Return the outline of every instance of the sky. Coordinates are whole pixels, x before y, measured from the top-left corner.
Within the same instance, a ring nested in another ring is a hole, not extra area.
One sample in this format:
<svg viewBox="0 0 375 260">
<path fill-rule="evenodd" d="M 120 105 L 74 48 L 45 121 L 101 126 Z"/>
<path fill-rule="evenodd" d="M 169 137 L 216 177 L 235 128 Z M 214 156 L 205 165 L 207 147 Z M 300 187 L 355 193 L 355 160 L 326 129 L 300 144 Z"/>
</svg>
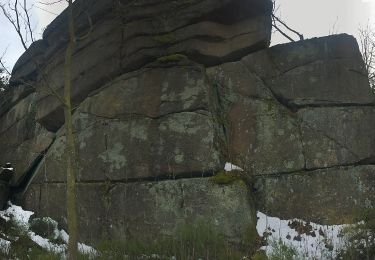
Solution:
<svg viewBox="0 0 375 260">
<path fill-rule="evenodd" d="M 375 25 L 375 0 L 275 0 L 277 8 L 277 15 L 291 27 L 303 34 L 305 38 L 309 38 L 323 36 L 336 33 L 348 33 L 357 36 L 359 26 L 365 27 L 369 22 Z M 17 35 L 9 23 L 4 18 L 0 12 L 0 55 L 6 51 L 3 59 L 10 70 L 18 58 L 24 51 L 17 37 Z M 31 6 L 33 4 L 32 15 L 33 23 L 36 33 L 36 38 L 41 38 L 43 30 L 66 6 L 65 0 L 61 4 L 45 5 L 40 3 L 41 0 L 29 0 Z M 279 34 L 274 34 L 272 40 L 272 45 L 280 43 L 288 42 L 288 40 Z M 44 0 L 44 2 L 53 2 L 56 0 Z M 7 0 L 0 0 L 1 3 Z"/>
<path fill-rule="evenodd" d="M 61 1 L 61 3 L 50 5 L 46 5 L 41 3 L 52 3 L 57 1 L 55 0 L 35 0 L 27 0 L 30 4 L 31 10 L 32 28 L 35 29 L 35 38 L 40 39 L 42 36 L 43 31 L 50 22 L 60 13 L 66 8 L 67 4 L 65 1 Z M 22 54 L 24 50 L 14 29 L 10 23 L 5 19 L 2 12 L 0 12 L 0 57 L 4 54 L 3 60 L 5 61 L 7 67 L 11 70 L 11 69 L 17 60 Z M 8 2 L 8 0 L 0 0 L 0 3 Z"/>
<path fill-rule="evenodd" d="M 297 31 L 303 34 L 305 38 L 309 38 L 322 36 L 339 33 L 347 33 L 356 36 L 358 35 L 358 30 L 360 27 L 364 27 L 369 23 L 375 25 L 375 0 L 276 0 L 277 15 L 291 27 Z M 287 42 L 289 41 L 287 39 L 279 34 L 273 35 L 272 44 Z"/>
</svg>

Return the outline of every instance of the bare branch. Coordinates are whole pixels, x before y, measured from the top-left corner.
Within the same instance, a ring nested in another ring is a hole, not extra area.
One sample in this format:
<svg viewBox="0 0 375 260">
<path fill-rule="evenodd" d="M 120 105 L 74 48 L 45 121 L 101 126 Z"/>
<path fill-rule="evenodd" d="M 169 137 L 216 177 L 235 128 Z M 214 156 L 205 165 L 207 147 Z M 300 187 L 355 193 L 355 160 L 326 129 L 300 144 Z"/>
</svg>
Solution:
<svg viewBox="0 0 375 260">
<path fill-rule="evenodd" d="M 28 1 L 24 0 L 22 5 L 21 6 L 26 17 L 26 22 L 27 28 L 26 32 L 30 33 L 31 41 L 34 42 L 35 40 L 33 35 L 33 31 L 31 27 L 31 21 L 29 13 L 29 11 L 31 10 L 27 9 L 27 2 Z"/>
<path fill-rule="evenodd" d="M 10 71 L 5 64 L 3 60 L 4 60 L 4 56 L 6 55 L 7 49 L 7 47 L 1 56 L 0 59 L 0 67 L 7 75 L 9 77 L 11 76 L 11 72 Z"/>
<path fill-rule="evenodd" d="M 292 42 L 296 41 L 294 39 L 285 32 L 285 30 L 291 32 L 299 37 L 299 40 L 304 40 L 304 36 L 300 33 L 297 31 L 293 29 L 284 22 L 281 18 L 276 15 L 276 13 L 279 7 L 276 7 L 275 1 L 273 0 L 273 8 L 271 16 L 272 20 L 272 25 L 276 30 L 278 32 L 290 41 Z M 283 27 L 284 27 L 284 29 L 280 28 Z"/>
<path fill-rule="evenodd" d="M 6 4 L 0 4 L 1 10 L 4 16 L 12 26 L 17 34 L 24 49 L 27 50 L 29 42 L 34 42 L 35 40 L 34 36 L 34 32 L 32 28 L 30 10 L 27 4 L 27 0 L 16 0 L 13 2 L 9 0 Z"/>
<path fill-rule="evenodd" d="M 277 23 L 273 23 L 273 27 L 281 34 L 285 37 L 292 42 L 295 42 L 295 40 L 290 37 L 280 29 L 279 28 L 276 24 Z"/>
<path fill-rule="evenodd" d="M 300 33 L 290 27 L 283 21 L 279 18 L 273 14 L 272 15 L 273 19 L 282 25 L 288 30 L 294 33 L 298 36 L 300 40 L 304 40 L 304 36 Z"/>
</svg>

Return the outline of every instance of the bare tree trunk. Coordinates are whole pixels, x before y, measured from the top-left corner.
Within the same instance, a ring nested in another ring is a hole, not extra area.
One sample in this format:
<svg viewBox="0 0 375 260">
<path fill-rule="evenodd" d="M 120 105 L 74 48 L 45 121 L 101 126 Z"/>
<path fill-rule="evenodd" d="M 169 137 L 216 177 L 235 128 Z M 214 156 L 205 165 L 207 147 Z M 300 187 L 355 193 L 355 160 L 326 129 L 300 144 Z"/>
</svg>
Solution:
<svg viewBox="0 0 375 260">
<path fill-rule="evenodd" d="M 65 102 L 64 111 L 65 120 L 66 140 L 67 171 L 67 180 L 66 201 L 68 229 L 69 236 L 68 251 L 68 259 L 73 260 L 77 259 L 78 248 L 78 235 L 77 212 L 77 194 L 76 183 L 77 169 L 76 164 L 77 160 L 75 138 L 73 130 L 71 96 L 72 82 L 71 78 L 72 62 L 72 55 L 75 41 L 74 25 L 72 7 L 72 0 L 69 0 L 68 12 L 69 32 L 69 40 L 65 56 L 65 65 L 64 69 L 65 73 L 64 78 L 65 83 L 64 86 L 64 98 Z"/>
</svg>

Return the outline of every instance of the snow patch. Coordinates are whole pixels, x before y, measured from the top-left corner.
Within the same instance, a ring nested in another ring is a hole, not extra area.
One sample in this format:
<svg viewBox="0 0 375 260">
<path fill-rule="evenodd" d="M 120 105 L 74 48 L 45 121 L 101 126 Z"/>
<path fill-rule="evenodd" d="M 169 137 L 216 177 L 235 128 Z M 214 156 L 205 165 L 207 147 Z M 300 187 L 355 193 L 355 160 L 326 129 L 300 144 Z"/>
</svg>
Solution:
<svg viewBox="0 0 375 260">
<path fill-rule="evenodd" d="M 8 254 L 10 249 L 11 242 L 7 240 L 0 238 L 0 251 L 5 254 Z"/>
<path fill-rule="evenodd" d="M 28 234 L 29 238 L 41 247 L 46 250 L 50 252 L 52 252 L 56 254 L 64 254 L 67 248 L 65 244 L 60 244 L 62 245 L 52 243 L 47 239 L 40 236 L 31 231 L 29 231 Z"/>
<path fill-rule="evenodd" d="M 28 229 L 29 225 L 28 223 L 30 219 L 30 218 L 34 213 L 30 211 L 23 210 L 20 206 L 12 205 L 9 201 L 9 206 L 6 210 L 2 211 L 0 211 L 0 217 L 7 221 L 12 220 L 15 224 L 24 228 Z"/>
<path fill-rule="evenodd" d="M 45 218 L 45 221 L 49 221 L 53 224 L 54 228 L 54 239 L 60 238 L 66 244 L 59 244 L 51 242 L 49 239 L 41 237 L 30 230 L 30 226 L 29 221 L 34 212 L 23 210 L 22 207 L 14 205 L 8 202 L 9 206 L 6 210 L 0 212 L 0 217 L 7 221 L 12 221 L 17 227 L 26 232 L 27 236 L 34 242 L 47 251 L 60 255 L 64 260 L 66 257 L 67 244 L 69 240 L 69 235 L 63 229 L 59 230 L 57 222 L 50 218 Z M 78 248 L 79 252 L 93 257 L 98 255 L 98 252 L 93 248 L 82 243 L 78 243 Z M 0 238 L 0 248 L 4 253 L 8 253 L 11 247 L 11 242 Z"/>
<path fill-rule="evenodd" d="M 256 229 L 259 235 L 267 240 L 267 245 L 262 248 L 268 256 L 273 254 L 274 249 L 274 244 L 280 242 L 289 247 L 294 249 L 297 253 L 296 259 L 335 259 L 339 252 L 345 249 L 347 239 L 344 234 L 343 229 L 354 225 L 321 225 L 297 219 L 287 220 L 282 220 L 276 217 L 270 217 L 258 211 L 257 216 L 258 220 Z"/>
<path fill-rule="evenodd" d="M 238 166 L 235 165 L 229 162 L 226 162 L 224 168 L 225 171 L 229 172 L 235 170 L 239 171 L 243 171 L 243 169 Z"/>
<path fill-rule="evenodd" d="M 6 168 L 2 167 L 0 167 L 4 170 L 8 170 L 13 171 L 15 169 L 12 167 L 8 168 L 4 167 Z"/>
</svg>

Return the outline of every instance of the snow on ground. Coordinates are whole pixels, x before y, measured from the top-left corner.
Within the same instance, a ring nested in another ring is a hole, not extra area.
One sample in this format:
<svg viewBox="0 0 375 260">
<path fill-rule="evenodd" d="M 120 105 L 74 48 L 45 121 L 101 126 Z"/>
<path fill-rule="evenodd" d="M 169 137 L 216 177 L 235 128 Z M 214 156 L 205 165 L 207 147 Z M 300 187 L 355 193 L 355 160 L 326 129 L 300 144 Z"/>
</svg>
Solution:
<svg viewBox="0 0 375 260">
<path fill-rule="evenodd" d="M 273 244 L 280 242 L 289 247 L 294 249 L 298 254 L 297 259 L 335 259 L 338 253 L 345 248 L 347 240 L 343 234 L 343 230 L 353 225 L 321 225 L 296 219 L 290 220 L 284 220 L 274 217 L 270 217 L 258 211 L 257 215 L 258 219 L 257 226 L 257 230 L 259 235 L 266 238 L 268 245 L 261 248 L 266 251 L 267 255 L 271 255 L 274 249 Z"/>
<path fill-rule="evenodd" d="M 235 165 L 229 162 L 226 162 L 225 167 L 224 165 L 224 170 L 228 172 L 235 170 L 239 171 L 243 171 L 243 169 L 238 166 Z"/>
<path fill-rule="evenodd" d="M 66 248 L 67 250 L 67 244 L 69 240 L 69 235 L 63 230 L 58 229 L 57 222 L 49 218 L 44 218 L 48 221 L 52 223 L 55 228 L 54 233 L 54 237 L 55 239 L 59 238 L 66 243 L 64 244 L 57 244 L 52 242 L 48 239 L 34 233 L 33 231 L 29 230 L 30 226 L 29 223 L 30 217 L 34 214 L 33 212 L 24 210 L 19 206 L 14 205 L 9 202 L 9 207 L 5 210 L 0 212 L 0 217 L 7 221 L 12 221 L 17 227 L 26 232 L 27 236 L 33 241 L 45 250 L 61 255 L 62 258 L 65 258 Z M 84 254 L 93 256 L 98 255 L 98 252 L 93 248 L 79 242 L 78 247 L 79 251 Z M 11 242 L 4 239 L 0 239 L 0 246 L 1 250 L 5 253 L 9 252 L 11 246 Z"/>
<path fill-rule="evenodd" d="M 21 207 L 14 205 L 13 206 L 10 202 L 10 207 L 3 211 L 0 211 L 0 217 L 1 217 L 7 221 L 12 220 L 18 225 L 20 225 L 26 228 L 28 227 L 28 223 L 30 218 L 34 213 L 30 211 L 26 211 L 21 208 Z"/>
<path fill-rule="evenodd" d="M 10 249 L 11 242 L 7 240 L 0 238 L 0 251 L 5 254 L 8 254 Z"/>
</svg>

